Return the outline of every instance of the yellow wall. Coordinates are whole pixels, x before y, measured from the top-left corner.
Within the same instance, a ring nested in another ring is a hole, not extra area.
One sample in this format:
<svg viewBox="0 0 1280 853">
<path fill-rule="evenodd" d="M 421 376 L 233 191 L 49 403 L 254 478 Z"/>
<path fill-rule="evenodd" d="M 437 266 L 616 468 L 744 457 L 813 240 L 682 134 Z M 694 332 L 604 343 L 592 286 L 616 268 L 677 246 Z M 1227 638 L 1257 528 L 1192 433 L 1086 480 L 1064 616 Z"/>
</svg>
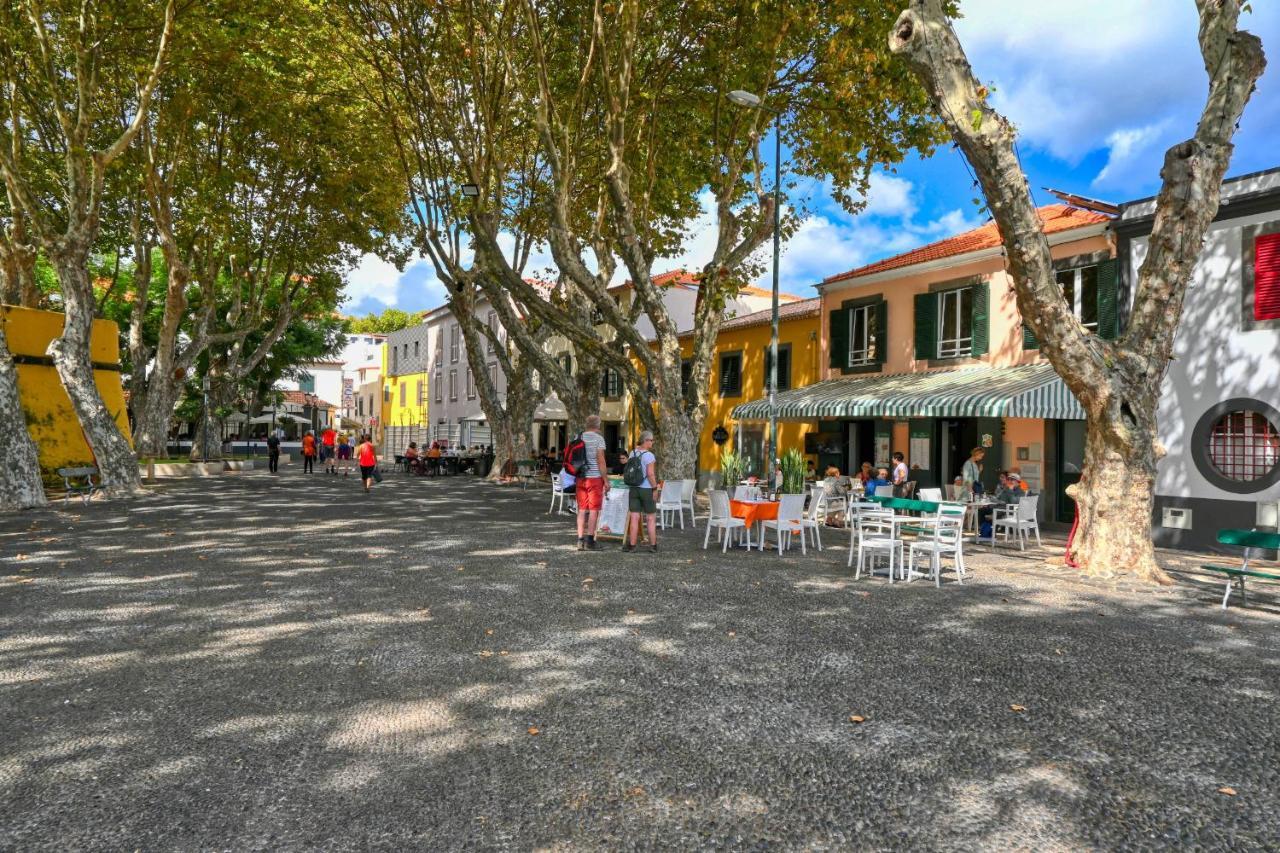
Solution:
<svg viewBox="0 0 1280 853">
<path fill-rule="evenodd" d="M 721 448 L 713 441 L 712 434 L 717 426 L 723 426 L 731 435 L 724 447 L 732 448 L 735 440 L 737 423 L 731 416 L 734 407 L 766 396 L 764 374 L 772 327 L 766 322 L 755 325 L 722 331 L 717 339 L 716 354 L 713 358 L 708 399 L 708 412 L 700 438 L 699 467 L 700 471 L 719 471 Z M 822 362 L 819 350 L 819 315 L 784 320 L 780 323 L 779 346 L 791 344 L 791 387 L 796 388 L 811 384 L 819 379 Z M 732 397 L 720 396 L 720 354 L 735 351 L 743 352 L 742 377 L 742 394 Z M 816 421 L 796 422 L 780 421 L 779 426 L 779 447 L 782 453 L 792 448 L 804 450 L 804 435 L 817 429 Z M 684 341 L 681 349 L 687 354 L 691 351 L 692 341 Z"/>
<path fill-rule="evenodd" d="M 93 464 L 93 457 L 71 403 L 53 365 L 18 363 L 17 368 L 19 390 L 29 429 L 38 449 L 40 466 L 48 472 L 63 467 Z M 21 361 L 23 357 L 45 360 L 48 344 L 62 333 L 63 314 L 8 306 L 0 306 L 10 352 Z M 96 385 L 106 407 L 127 439 L 131 439 L 120 370 L 95 370 Z M 91 359 L 96 363 L 119 365 L 119 330 L 113 321 L 95 320 L 91 335 Z"/>
<path fill-rule="evenodd" d="M 388 375 L 387 370 L 388 351 L 387 345 L 383 344 L 381 353 L 383 398 L 381 412 L 381 422 L 383 427 L 394 426 L 425 426 L 429 424 L 429 403 L 432 393 L 427 372 L 421 372 L 396 375 Z M 418 402 L 417 382 L 422 381 L 422 404 Z M 400 389 L 403 384 L 405 391 L 405 404 L 401 405 Z M 384 390 L 390 386 L 389 400 Z"/>
</svg>

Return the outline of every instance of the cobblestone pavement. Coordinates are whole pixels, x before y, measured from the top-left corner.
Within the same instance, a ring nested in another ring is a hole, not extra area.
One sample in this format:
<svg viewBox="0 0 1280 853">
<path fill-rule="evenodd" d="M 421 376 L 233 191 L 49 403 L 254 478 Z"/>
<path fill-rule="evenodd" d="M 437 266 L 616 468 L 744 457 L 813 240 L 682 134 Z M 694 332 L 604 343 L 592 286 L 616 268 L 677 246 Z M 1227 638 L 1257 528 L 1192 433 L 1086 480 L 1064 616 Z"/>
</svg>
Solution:
<svg viewBox="0 0 1280 853">
<path fill-rule="evenodd" d="M 701 551 L 702 530 L 664 534 L 660 555 L 573 551 L 569 517 L 547 515 L 546 494 L 458 479 L 422 480 L 393 475 L 368 498 L 354 482 L 287 471 L 166 484 L 141 501 L 73 506 L 0 519 L 0 850 L 532 849 L 631 848 L 1006 849 L 1275 848 L 1280 835 L 1280 613 L 1274 594 L 1247 611 L 1218 609 L 1219 583 L 1196 577 L 1162 591 L 1082 583 L 1042 557 L 973 557 L 973 578 L 963 586 L 853 578 L 845 568 L 847 533 L 827 532 L 827 551 L 805 557 Z"/>
</svg>

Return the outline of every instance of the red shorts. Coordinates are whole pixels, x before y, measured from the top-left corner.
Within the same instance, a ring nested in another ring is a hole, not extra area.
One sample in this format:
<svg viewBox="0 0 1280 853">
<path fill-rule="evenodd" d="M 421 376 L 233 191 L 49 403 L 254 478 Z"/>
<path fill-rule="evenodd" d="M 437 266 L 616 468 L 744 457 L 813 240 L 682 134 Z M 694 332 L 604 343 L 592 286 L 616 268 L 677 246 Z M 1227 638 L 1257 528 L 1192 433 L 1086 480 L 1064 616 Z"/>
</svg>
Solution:
<svg viewBox="0 0 1280 853">
<path fill-rule="evenodd" d="M 597 511 L 602 508 L 604 489 L 604 478 L 583 478 L 576 481 L 576 488 L 575 499 L 580 509 L 587 511 Z"/>
</svg>

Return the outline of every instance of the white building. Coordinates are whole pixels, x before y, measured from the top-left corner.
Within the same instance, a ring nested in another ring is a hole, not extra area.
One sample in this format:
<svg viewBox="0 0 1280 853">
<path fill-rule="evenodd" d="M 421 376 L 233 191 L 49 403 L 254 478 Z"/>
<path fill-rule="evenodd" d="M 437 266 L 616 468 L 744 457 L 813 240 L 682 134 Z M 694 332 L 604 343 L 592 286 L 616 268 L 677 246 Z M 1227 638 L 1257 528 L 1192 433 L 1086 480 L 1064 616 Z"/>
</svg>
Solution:
<svg viewBox="0 0 1280 853">
<path fill-rule="evenodd" d="M 363 385 L 380 380 L 381 370 L 381 347 L 387 336 L 379 334 L 353 334 L 347 336 L 343 349 L 333 357 L 305 363 L 300 366 L 300 375 L 295 379 L 284 379 L 275 386 L 280 390 L 297 391 L 314 395 L 332 403 L 344 419 L 357 422 L 363 427 L 370 426 L 370 415 L 376 415 L 376 411 L 362 416 L 358 413 L 363 407 L 358 404 L 358 389 Z"/>
<path fill-rule="evenodd" d="M 1227 180 L 1223 186 L 1221 208 L 1209 231 L 1189 288 L 1159 408 L 1160 439 L 1168 451 L 1158 468 L 1154 529 L 1157 543 L 1185 547 L 1211 546 L 1222 528 L 1275 527 L 1275 503 L 1280 500 L 1280 167 Z M 1145 257 L 1156 202 L 1146 199 L 1125 205 L 1115 227 L 1124 285 L 1136 282 L 1138 270 Z"/>
</svg>

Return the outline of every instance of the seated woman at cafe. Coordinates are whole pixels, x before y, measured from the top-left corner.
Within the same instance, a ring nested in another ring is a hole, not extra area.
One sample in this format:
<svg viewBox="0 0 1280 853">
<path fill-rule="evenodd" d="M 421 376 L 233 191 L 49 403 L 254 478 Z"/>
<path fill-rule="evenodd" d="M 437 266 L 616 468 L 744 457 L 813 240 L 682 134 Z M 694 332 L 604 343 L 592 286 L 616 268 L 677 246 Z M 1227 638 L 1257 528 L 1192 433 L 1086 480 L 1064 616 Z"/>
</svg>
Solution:
<svg viewBox="0 0 1280 853">
<path fill-rule="evenodd" d="M 869 481 L 875 478 L 877 472 L 873 468 L 870 462 L 864 461 L 861 465 L 857 477 L 864 486 Z"/>
<path fill-rule="evenodd" d="M 828 466 L 824 472 L 825 481 L 823 485 L 825 494 L 829 498 L 846 497 L 850 490 L 849 478 L 842 477 L 837 466 Z"/>
<path fill-rule="evenodd" d="M 609 466 L 609 474 L 615 476 L 621 476 L 624 472 L 625 467 L 628 460 L 628 454 L 624 452 L 617 454 L 613 464 Z"/>
<path fill-rule="evenodd" d="M 890 477 L 888 469 L 882 467 L 876 472 L 876 476 L 869 479 L 865 482 L 865 494 L 868 496 L 874 496 L 878 488 L 884 486 L 892 486 L 893 483 Z"/>
<path fill-rule="evenodd" d="M 410 442 L 404 453 L 404 458 L 410 470 L 417 473 L 421 473 L 422 460 L 420 459 L 417 447 L 416 442 Z"/>
</svg>

